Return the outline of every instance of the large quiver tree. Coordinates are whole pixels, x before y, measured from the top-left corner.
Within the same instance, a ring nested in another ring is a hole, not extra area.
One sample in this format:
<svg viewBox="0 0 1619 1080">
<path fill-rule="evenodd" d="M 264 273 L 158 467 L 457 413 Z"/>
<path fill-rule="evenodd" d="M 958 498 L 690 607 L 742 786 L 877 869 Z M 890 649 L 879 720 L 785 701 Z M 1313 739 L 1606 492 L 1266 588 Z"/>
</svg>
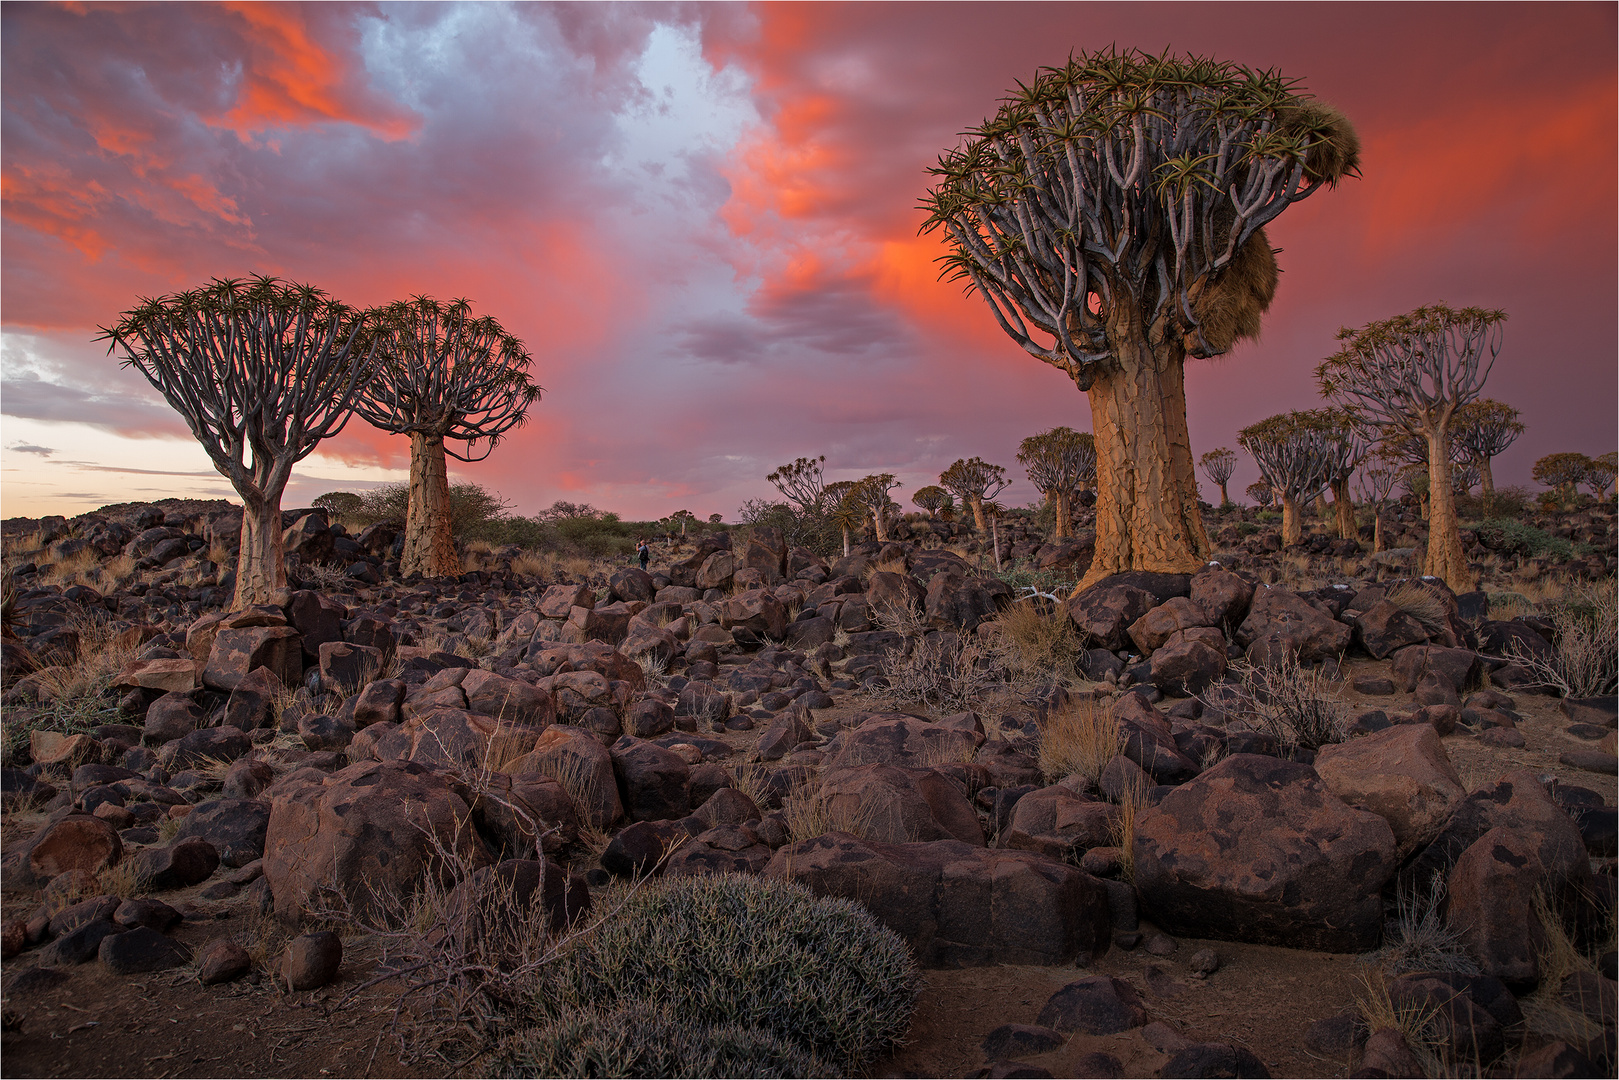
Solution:
<svg viewBox="0 0 1619 1080">
<path fill-rule="evenodd" d="M 1347 120 L 1278 75 L 1205 59 L 1111 52 L 1075 55 L 1063 68 L 1045 69 L 931 171 L 941 179 L 924 201 L 924 231 L 944 230 L 951 250 L 945 268 L 985 298 L 1002 328 L 1028 353 L 1064 371 L 1089 396 L 1099 459 L 1096 554 L 1080 588 L 1122 570 L 1193 572 L 1207 559 L 1210 544 L 1201 520 L 1186 416 L 1183 366 L 1186 356 L 1211 357 L 1256 334 L 1275 291 L 1278 268 L 1262 228 L 1290 205 L 1355 171 L 1359 144 Z"/>
<path fill-rule="evenodd" d="M 1458 593 L 1474 587 L 1462 547 L 1453 494 L 1451 429 L 1457 410 L 1478 398 L 1500 348 L 1505 312 L 1475 308 L 1453 309 L 1439 303 L 1355 330 L 1342 329 L 1338 336 L 1345 346 L 1317 368 L 1317 378 L 1324 393 L 1376 424 L 1397 429 L 1426 442 L 1429 489 L 1429 536 L 1424 573 L 1442 579 Z"/>
<path fill-rule="evenodd" d="M 408 435 L 411 441 L 409 496 L 401 571 L 431 577 L 458 574 L 461 566 L 453 545 L 446 454 L 466 463 L 485 459 L 504 434 L 525 421 L 527 408 L 542 392 L 529 378 L 531 359 L 521 343 L 490 317 L 474 318 L 464 298 L 444 303 L 419 295 L 409 301 L 396 302 L 374 312 L 378 371 L 365 387 L 356 408 L 366 420 L 384 431 Z M 464 452 L 447 445 L 447 440 L 466 443 Z"/>
<path fill-rule="evenodd" d="M 142 301 L 111 328 L 102 328 L 97 340 L 110 340 L 109 352 L 122 348 L 126 364 L 139 370 L 182 416 L 216 468 L 242 497 L 244 508 L 233 608 L 275 602 L 287 586 L 280 502 L 293 467 L 324 439 L 340 432 L 354 411 L 359 387 L 370 376 L 371 354 L 360 314 L 313 287 L 261 276 L 248 279 L 216 279 L 200 289 Z"/>
<path fill-rule="evenodd" d="M 1096 470 L 1096 450 L 1094 437 L 1088 432 L 1078 432 L 1064 426 L 1021 440 L 1017 457 L 1038 492 L 1055 502 L 1056 522 L 1053 538 L 1060 539 L 1069 536 L 1072 500 L 1083 484 L 1094 479 Z"/>
</svg>

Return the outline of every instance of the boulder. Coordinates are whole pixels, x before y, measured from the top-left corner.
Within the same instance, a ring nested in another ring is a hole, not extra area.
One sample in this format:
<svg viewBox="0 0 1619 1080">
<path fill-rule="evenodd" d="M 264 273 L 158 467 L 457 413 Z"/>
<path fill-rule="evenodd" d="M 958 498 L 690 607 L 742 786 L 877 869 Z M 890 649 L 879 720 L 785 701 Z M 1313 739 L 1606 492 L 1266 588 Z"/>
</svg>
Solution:
<svg viewBox="0 0 1619 1080">
<path fill-rule="evenodd" d="M 1313 767 L 1330 792 L 1351 806 L 1376 813 L 1388 822 L 1395 836 L 1398 857 L 1403 860 L 1438 834 L 1456 807 L 1467 797 L 1466 789 L 1454 769 L 1432 724 L 1398 725 L 1348 742 L 1326 745 L 1317 751 Z"/>
<path fill-rule="evenodd" d="M 616 601 L 640 601 L 649 603 L 653 601 L 656 591 L 651 574 L 638 568 L 631 567 L 617 571 L 609 579 L 610 596 Z"/>
<path fill-rule="evenodd" d="M 275 702 L 285 689 L 278 677 L 268 668 L 260 667 L 249 672 L 230 693 L 221 725 L 236 728 L 245 732 L 276 725 Z"/>
<path fill-rule="evenodd" d="M 997 598 L 1011 599 L 1011 588 L 995 579 L 967 575 L 953 566 L 934 574 L 927 583 L 923 607 L 924 619 L 928 625 L 941 629 L 969 632 L 996 615 L 998 609 Z"/>
<path fill-rule="evenodd" d="M 268 667 L 285 686 L 298 686 L 303 679 L 302 637 L 296 629 L 285 625 L 256 625 L 247 627 L 221 629 L 213 639 L 202 677 L 203 684 L 211 689 L 232 691 L 250 672 L 259 667 Z"/>
<path fill-rule="evenodd" d="M 952 839 L 980 847 L 985 843 L 982 828 L 959 786 L 936 770 L 875 764 L 829 771 L 822 783 L 819 798 L 830 821 L 860 823 L 862 834 L 874 840 L 890 843 Z"/>
<path fill-rule="evenodd" d="M 210 842 L 195 837 L 178 838 L 168 846 L 142 849 L 129 857 L 130 871 L 135 879 L 151 890 L 160 891 L 187 888 L 207 880 L 219 866 L 219 854 Z"/>
<path fill-rule="evenodd" d="M 406 684 L 399 679 L 374 680 L 364 687 L 355 697 L 350 715 L 357 729 L 377 723 L 399 723 L 401 716 L 400 707 L 406 695 Z"/>
<path fill-rule="evenodd" d="M 1467 649 L 1413 645 L 1394 652 L 1390 673 L 1400 692 L 1411 693 L 1417 689 L 1425 677 L 1432 676 L 1437 683 L 1451 691 L 1452 700 L 1444 703 L 1459 704 L 1459 699 L 1455 697 L 1477 681 L 1480 661 L 1477 654 Z"/>
<path fill-rule="evenodd" d="M 548 619 L 567 619 L 574 607 L 592 608 L 595 603 L 595 592 L 583 583 L 573 585 L 557 585 L 549 587 L 542 596 L 538 605 L 538 609 L 541 615 Z"/>
<path fill-rule="evenodd" d="M 333 889 L 359 914 L 376 915 L 388 897 L 408 898 L 428 875 L 446 872 L 433 848 L 436 843 L 453 852 L 470 867 L 490 862 L 488 853 L 472 825 L 470 808 L 449 780 L 412 761 L 356 763 L 319 780 L 306 775 L 284 778 L 275 791 L 266 840 L 263 870 L 278 918 L 291 923 L 325 901 L 324 890 Z"/>
<path fill-rule="evenodd" d="M 620 798 L 630 818 L 636 821 L 680 819 L 690 814 L 690 768 L 680 756 L 658 744 L 627 736 L 615 742 L 610 752 Z"/>
<path fill-rule="evenodd" d="M 751 589 L 724 602 L 721 608 L 721 625 L 739 639 L 745 634 L 756 640 L 764 638 L 780 641 L 785 637 L 788 621 L 786 609 L 771 593 L 763 589 Z"/>
<path fill-rule="evenodd" d="M 72 871 L 95 874 L 119 861 L 123 853 L 122 844 L 116 829 L 104 820 L 87 814 L 71 814 L 45 826 L 30 843 L 27 868 L 41 881 Z"/>
<path fill-rule="evenodd" d="M 326 682 L 353 691 L 375 680 L 383 668 L 384 658 L 381 650 L 374 647 L 341 641 L 327 641 L 319 646 L 318 659 L 321 676 Z"/>
<path fill-rule="evenodd" d="M 123 933 L 106 936 L 99 944 L 98 955 L 103 965 L 113 974 L 126 975 L 163 971 L 182 966 L 190 961 L 191 954 L 189 949 L 149 927 L 138 927 Z"/>
<path fill-rule="evenodd" d="M 1095 584 L 1065 604 L 1070 618 L 1085 638 L 1110 651 L 1118 651 L 1132 644 L 1127 630 L 1148 612 L 1156 602 L 1154 595 L 1144 589 L 1124 584 L 1105 585 L 1105 578 L 1103 583 Z"/>
<path fill-rule="evenodd" d="M 717 589 L 722 590 L 727 589 L 739 567 L 737 558 L 729 551 L 716 551 L 705 558 L 695 575 L 695 588 L 702 590 Z"/>
<path fill-rule="evenodd" d="M 232 762 L 249 752 L 253 746 L 247 735 L 236 727 L 198 728 L 177 740 L 164 744 L 158 751 L 158 761 L 172 773 L 212 762 Z"/>
<path fill-rule="evenodd" d="M 343 605 L 312 590 L 297 590 L 292 593 L 285 610 L 289 624 L 300 633 L 306 661 L 319 661 L 320 648 L 324 643 L 341 641 L 343 637 L 342 623 L 348 612 Z"/>
<path fill-rule="evenodd" d="M 1246 648 L 1249 662 L 1265 666 L 1275 666 L 1283 662 L 1284 657 L 1291 656 L 1302 663 L 1311 664 L 1341 656 L 1351 644 L 1353 629 L 1290 590 L 1274 586 L 1260 589 L 1256 593 L 1248 614 L 1236 630 L 1236 643 Z"/>
<path fill-rule="evenodd" d="M 1397 868 L 1394 834 L 1383 817 L 1347 806 L 1330 792 L 1311 767 L 1260 755 L 1237 754 L 1164 796 L 1159 803 L 1138 813 L 1134 834 L 1135 883 L 1145 915 L 1165 931 L 1186 936 L 1255 942 L 1336 952 L 1365 951 L 1377 945 L 1382 927 L 1381 889 Z"/>
<path fill-rule="evenodd" d="M 798 881 L 819 895 L 857 899 L 880 921 L 907 941 L 921 965 L 928 967 L 965 967 L 1005 964 L 1057 965 L 1093 961 L 1108 949 L 1111 934 L 1106 891 L 1096 879 L 1078 869 L 1032 853 L 980 848 L 953 840 L 900 844 L 871 843 L 844 833 L 831 833 L 779 848 L 764 871 L 766 877 Z"/>
<path fill-rule="evenodd" d="M 462 678 L 459 685 L 467 700 L 467 706 L 470 711 L 529 728 L 542 729 L 555 721 L 555 707 L 551 696 L 528 683 L 479 669 L 470 669 Z"/>
<path fill-rule="evenodd" d="M 1111 1035 L 1143 1026 L 1147 1020 L 1147 1013 L 1135 989 L 1120 979 L 1104 976 L 1090 976 L 1068 984 L 1051 996 L 1043 1006 L 1036 1023 L 1060 1032 L 1070 1032 L 1086 1035 Z"/>
<path fill-rule="evenodd" d="M 163 694 L 148 707 L 144 720 L 143 739 L 146 743 L 159 745 L 181 738 L 197 728 L 203 718 L 203 711 L 190 693 L 177 691 Z"/>
<path fill-rule="evenodd" d="M 282 959 L 279 973 L 281 981 L 289 991 L 300 992 L 318 989 L 334 980 L 341 966 L 343 951 L 342 939 L 333 931 L 321 931 L 298 936 L 289 943 Z"/>
<path fill-rule="evenodd" d="M 1354 619 L 1354 638 L 1374 659 L 1384 660 L 1400 648 L 1428 642 L 1428 634 L 1416 619 L 1386 599 L 1382 599 L 1373 604 Z"/>
<path fill-rule="evenodd" d="M 495 848 L 497 856 L 532 858 L 538 850 L 552 855 L 578 839 L 578 818 L 572 799 L 554 778 L 538 773 L 504 774 L 492 773 L 475 793 L 472 810 L 481 833 Z"/>
<path fill-rule="evenodd" d="M 1127 632 L 1137 651 L 1146 656 L 1162 646 L 1178 631 L 1196 627 L 1209 627 L 1214 624 L 1201 605 L 1187 597 L 1174 597 L 1150 610 L 1129 626 Z M 1223 648 L 1223 636 L 1216 631 L 1215 637 L 1220 638 Z"/>
<path fill-rule="evenodd" d="M 1110 846 L 1116 843 L 1120 811 L 1112 804 L 1085 798 L 1062 786 L 1053 786 L 1031 792 L 1021 797 L 1013 806 L 1009 822 L 997 842 L 998 847 L 1034 851 L 1053 859 L 1076 862 L 1090 848 Z"/>
<path fill-rule="evenodd" d="M 208 842 L 217 851 L 221 864 L 230 867 L 242 867 L 262 857 L 271 810 L 270 802 L 255 799 L 225 798 L 197 804 L 183 820 L 175 839 L 197 838 Z"/>
<path fill-rule="evenodd" d="M 1153 685 L 1166 695 L 1181 697 L 1199 694 L 1224 675 L 1227 668 L 1227 655 L 1224 635 L 1217 629 L 1205 626 L 1177 630 L 1151 653 L 1150 668 Z"/>
<path fill-rule="evenodd" d="M 1211 565 L 1192 577 L 1189 586 L 1189 597 L 1201 606 L 1212 625 L 1234 629 L 1246 618 L 1254 595 L 1254 585 L 1242 576 L 1221 567 Z"/>
<path fill-rule="evenodd" d="M 967 760 L 983 738 L 973 731 L 931 722 L 902 713 L 879 713 L 871 716 L 858 726 L 839 734 L 836 752 L 826 766 L 828 771 L 871 764 L 926 768 L 943 762 Z"/>
<path fill-rule="evenodd" d="M 513 776 L 529 773 L 543 773 L 557 778 L 574 799 L 579 817 L 598 829 L 607 829 L 624 814 L 623 805 L 619 794 L 612 757 L 600 741 L 583 729 L 560 724 L 551 726 L 541 733 L 530 753 L 499 770 Z"/>
</svg>

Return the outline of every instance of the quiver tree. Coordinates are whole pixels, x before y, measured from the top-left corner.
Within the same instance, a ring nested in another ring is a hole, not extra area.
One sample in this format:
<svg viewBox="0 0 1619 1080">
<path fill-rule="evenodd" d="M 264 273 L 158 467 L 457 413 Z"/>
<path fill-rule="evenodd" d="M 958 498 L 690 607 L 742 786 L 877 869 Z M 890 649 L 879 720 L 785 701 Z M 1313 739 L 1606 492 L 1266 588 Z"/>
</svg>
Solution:
<svg viewBox="0 0 1619 1080">
<path fill-rule="evenodd" d="M 1274 499 L 1274 492 L 1270 485 L 1263 478 L 1245 487 L 1245 493 L 1257 506 L 1262 508 L 1269 507 Z"/>
<path fill-rule="evenodd" d="M 1096 470 L 1096 449 L 1094 436 L 1064 427 L 1056 427 L 1046 432 L 1025 438 L 1020 444 L 1016 459 L 1025 467 L 1030 480 L 1041 495 L 1055 502 L 1056 524 L 1053 539 L 1061 539 L 1071 535 L 1070 522 L 1073 497 L 1087 480 L 1094 479 Z"/>
<path fill-rule="evenodd" d="M 244 510 L 233 609 L 275 601 L 286 585 L 280 502 L 294 465 L 343 428 L 356 407 L 359 388 L 371 376 L 372 352 L 362 315 L 315 288 L 267 277 L 215 280 L 203 288 L 143 301 L 97 337 L 125 353 L 124 363 L 140 371 L 184 419 L 214 465 L 243 499 Z"/>
<path fill-rule="evenodd" d="M 1351 480 L 1356 470 L 1367 456 L 1373 444 L 1367 435 L 1362 424 L 1358 423 L 1353 415 L 1343 410 L 1323 410 L 1322 424 L 1336 437 L 1328 443 L 1329 465 L 1328 487 L 1333 495 L 1337 531 L 1340 539 L 1353 540 L 1359 538 L 1350 488 Z"/>
<path fill-rule="evenodd" d="M 1379 448 L 1368 455 L 1361 465 L 1357 484 L 1362 502 L 1372 507 L 1374 518 L 1373 549 L 1376 553 L 1385 550 L 1383 527 L 1383 510 L 1405 467 L 1396 457 Z"/>
<path fill-rule="evenodd" d="M 1003 330 L 1029 354 L 1063 371 L 1089 396 L 1098 455 L 1095 557 L 1079 588 L 1126 569 L 1192 573 L 1206 561 L 1211 547 L 1201 519 L 1186 414 L 1183 365 L 1187 356 L 1212 357 L 1257 334 L 1276 287 L 1277 263 L 1262 228 L 1288 206 L 1355 171 L 1359 143 L 1346 119 L 1277 74 L 1206 59 L 1109 52 L 1076 55 L 1064 67 L 1044 69 L 930 171 L 940 179 L 924 200 L 924 233 L 942 229 L 947 239 L 946 273 L 983 296 Z"/>
<path fill-rule="evenodd" d="M 1533 464 L 1531 474 L 1535 481 L 1555 491 L 1562 502 L 1568 504 L 1573 503 L 1577 495 L 1577 486 L 1584 481 L 1593 461 L 1586 455 L 1575 452 L 1560 452 L 1540 458 Z"/>
<path fill-rule="evenodd" d="M 843 480 L 826 484 L 823 490 L 823 497 L 829 520 L 841 530 L 842 540 L 842 555 L 847 556 L 850 550 L 850 534 L 866 517 L 866 509 L 854 495 L 860 481 Z"/>
<path fill-rule="evenodd" d="M 1221 507 L 1230 506 L 1230 501 L 1227 491 L 1227 485 L 1233 473 L 1237 459 L 1235 452 L 1227 448 L 1217 448 L 1206 453 L 1198 460 L 1209 479 L 1216 484 L 1220 491 Z"/>
<path fill-rule="evenodd" d="M 682 537 L 686 537 L 688 525 L 696 521 L 696 515 L 688 509 L 679 509 L 672 513 L 669 518 L 671 524 L 678 523 Z"/>
<path fill-rule="evenodd" d="M 887 515 L 896 505 L 888 492 L 902 486 L 892 473 L 868 475 L 856 483 L 844 498 L 863 511 L 863 516 L 872 520 L 874 540 L 885 542 L 889 539 L 886 526 Z"/>
<path fill-rule="evenodd" d="M 1238 437 L 1240 445 L 1253 457 L 1274 495 L 1280 499 L 1283 511 L 1282 538 L 1284 545 L 1293 546 L 1303 539 L 1299 507 L 1325 490 L 1333 476 L 1343 432 L 1328 409 L 1277 415 L 1241 430 Z"/>
<path fill-rule="evenodd" d="M 952 503 L 952 496 L 944 488 L 934 485 L 928 485 L 918 489 L 912 496 L 912 502 L 929 514 L 930 518 L 936 518 L 939 511 Z"/>
<path fill-rule="evenodd" d="M 956 498 L 971 508 L 976 529 L 981 532 L 987 528 L 983 504 L 985 500 L 992 499 L 1010 483 L 1003 467 L 990 464 L 975 456 L 970 459 L 959 459 L 940 474 L 939 483 Z"/>
<path fill-rule="evenodd" d="M 1585 476 L 1584 481 L 1598 500 L 1606 499 L 1608 490 L 1614 483 L 1619 473 L 1619 452 L 1611 451 L 1599 457 L 1592 459 Z"/>
<path fill-rule="evenodd" d="M 781 466 L 766 477 L 784 496 L 798 506 L 800 512 L 809 513 L 821 510 L 825 487 L 823 472 L 825 456 L 813 458 L 800 457 L 790 464 Z"/>
<path fill-rule="evenodd" d="M 1450 429 L 1457 410 L 1478 398 L 1500 348 L 1504 311 L 1473 308 L 1453 309 L 1439 303 L 1355 330 L 1343 329 L 1337 334 L 1345 346 L 1316 369 L 1321 391 L 1375 425 L 1396 428 L 1426 441 L 1429 478 L 1429 536 L 1424 574 L 1440 578 L 1459 593 L 1474 587 L 1461 544 L 1451 477 Z"/>
<path fill-rule="evenodd" d="M 458 574 L 461 566 L 453 545 L 446 455 L 467 463 L 486 459 L 504 434 L 525 422 L 527 408 L 542 392 L 529 378 L 531 359 L 521 343 L 489 316 L 474 318 L 466 299 L 445 303 L 419 296 L 373 311 L 378 371 L 363 387 L 357 409 L 368 422 L 385 431 L 409 436 L 411 445 L 410 490 L 400 571 L 432 577 Z M 447 445 L 447 441 L 466 443 L 464 452 Z"/>
<path fill-rule="evenodd" d="M 1483 496 L 1487 499 L 1493 498 L 1494 490 L 1491 460 L 1502 453 L 1526 430 L 1519 420 L 1519 410 L 1491 399 L 1478 399 L 1459 408 L 1453 422 L 1452 442 L 1466 458 L 1477 465 Z"/>
</svg>

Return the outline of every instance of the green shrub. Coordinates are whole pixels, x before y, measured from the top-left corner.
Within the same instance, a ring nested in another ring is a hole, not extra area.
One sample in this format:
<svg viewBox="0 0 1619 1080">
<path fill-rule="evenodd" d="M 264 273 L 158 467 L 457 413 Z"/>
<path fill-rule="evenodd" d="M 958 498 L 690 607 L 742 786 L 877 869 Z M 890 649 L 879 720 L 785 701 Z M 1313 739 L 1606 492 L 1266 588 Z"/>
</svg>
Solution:
<svg viewBox="0 0 1619 1080">
<path fill-rule="evenodd" d="M 1575 554 L 1573 544 L 1568 540 L 1551 536 L 1542 530 L 1518 520 L 1496 516 L 1479 523 L 1474 530 L 1485 547 L 1500 554 L 1527 557 L 1548 555 L 1560 559 L 1570 558 Z"/>
<path fill-rule="evenodd" d="M 660 1006 L 644 1000 L 628 999 L 609 1009 L 574 1010 L 508 1038 L 497 1054 L 497 1075 L 522 1077 L 813 1077 L 838 1075 L 800 1046 L 764 1030 L 733 1024 L 708 1025 L 678 1020 L 670 1006 Z"/>
<path fill-rule="evenodd" d="M 1258 511 L 1255 515 L 1255 520 L 1260 523 L 1265 524 L 1274 524 L 1279 523 L 1282 519 L 1282 513 L 1278 510 L 1271 510 L 1267 509 Z"/>
<path fill-rule="evenodd" d="M 904 942 L 853 901 L 819 898 L 795 884 L 739 875 L 660 879 L 644 884 L 612 918 L 559 957 L 531 1002 L 542 1019 L 561 1022 L 574 1010 L 612 1010 L 636 1000 L 671 1009 L 683 1025 L 733 1025 L 776 1035 L 814 1053 L 836 1070 L 848 1071 L 897 1041 L 906 1033 L 919 987 L 916 967 Z"/>
</svg>

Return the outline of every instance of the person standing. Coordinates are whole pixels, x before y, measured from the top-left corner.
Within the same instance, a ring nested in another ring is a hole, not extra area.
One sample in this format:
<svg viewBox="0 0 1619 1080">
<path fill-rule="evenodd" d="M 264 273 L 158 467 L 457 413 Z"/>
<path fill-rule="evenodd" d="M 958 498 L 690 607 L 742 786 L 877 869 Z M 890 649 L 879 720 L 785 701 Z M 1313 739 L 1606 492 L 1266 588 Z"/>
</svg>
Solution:
<svg viewBox="0 0 1619 1080">
<path fill-rule="evenodd" d="M 644 538 L 638 540 L 637 548 L 637 552 L 640 569 L 646 572 L 650 559 L 650 548 Z"/>
</svg>

